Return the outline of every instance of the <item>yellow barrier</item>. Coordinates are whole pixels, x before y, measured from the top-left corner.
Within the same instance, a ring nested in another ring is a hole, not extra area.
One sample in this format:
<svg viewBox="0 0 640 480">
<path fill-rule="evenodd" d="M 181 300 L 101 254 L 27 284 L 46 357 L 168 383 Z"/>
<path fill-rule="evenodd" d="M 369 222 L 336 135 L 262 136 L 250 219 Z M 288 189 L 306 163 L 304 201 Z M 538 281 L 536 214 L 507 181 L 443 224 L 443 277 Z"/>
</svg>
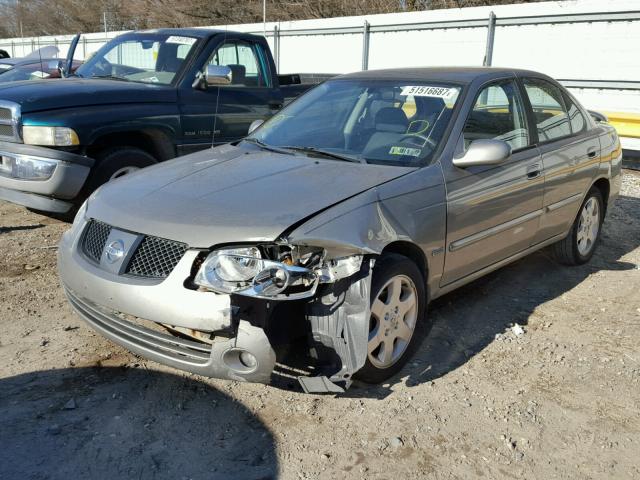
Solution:
<svg viewBox="0 0 640 480">
<path fill-rule="evenodd" d="M 603 112 L 607 117 L 610 123 L 616 130 L 619 136 L 623 137 L 640 138 L 640 114 L 636 113 L 607 112 Z"/>
</svg>

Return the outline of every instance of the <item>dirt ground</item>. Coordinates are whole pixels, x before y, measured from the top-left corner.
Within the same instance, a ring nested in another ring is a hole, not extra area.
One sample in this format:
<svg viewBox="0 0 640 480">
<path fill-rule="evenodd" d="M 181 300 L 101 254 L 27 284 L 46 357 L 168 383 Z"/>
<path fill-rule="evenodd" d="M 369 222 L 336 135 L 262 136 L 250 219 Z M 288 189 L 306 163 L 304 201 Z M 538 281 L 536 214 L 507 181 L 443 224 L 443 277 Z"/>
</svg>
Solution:
<svg viewBox="0 0 640 480">
<path fill-rule="evenodd" d="M 56 277 L 56 243 L 67 225 L 6 203 L 0 203 L 0 479 L 153 479 L 299 478 L 430 479 L 510 478 L 527 479 L 640 479 L 640 174 L 626 170 L 622 194 L 605 221 L 603 242 L 590 264 L 572 269 L 557 265 L 542 251 L 437 300 L 429 312 L 436 319 L 433 331 L 414 358 L 389 384 L 377 386 L 356 385 L 342 396 L 305 395 L 294 385 L 267 386 L 208 379 L 182 373 L 137 358 L 91 331 L 69 308 Z M 524 332 L 517 335 L 512 327 L 517 322 Z"/>
</svg>

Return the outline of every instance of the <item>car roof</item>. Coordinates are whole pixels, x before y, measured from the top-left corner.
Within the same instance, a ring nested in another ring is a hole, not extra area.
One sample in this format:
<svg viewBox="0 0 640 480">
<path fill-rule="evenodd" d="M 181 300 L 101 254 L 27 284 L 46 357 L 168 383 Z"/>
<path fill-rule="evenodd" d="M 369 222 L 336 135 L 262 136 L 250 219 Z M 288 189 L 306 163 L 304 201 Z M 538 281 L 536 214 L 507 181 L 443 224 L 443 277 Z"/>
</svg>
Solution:
<svg viewBox="0 0 640 480">
<path fill-rule="evenodd" d="M 42 63 L 52 61 L 59 61 L 64 59 L 58 58 L 50 58 L 44 57 L 41 59 L 37 57 L 33 57 L 29 58 L 20 57 L 18 58 L 10 58 L 0 59 L 0 64 L 6 64 L 15 66 L 19 66 L 31 64 L 36 64 L 42 62 Z"/>
<path fill-rule="evenodd" d="M 167 35 L 186 36 L 200 38 L 206 38 L 221 33 L 229 32 L 221 29 L 203 28 L 162 28 L 158 29 L 140 30 L 129 33 L 154 33 Z"/>
<path fill-rule="evenodd" d="M 371 79 L 386 80 L 409 81 L 428 81 L 459 84 L 466 85 L 478 79 L 484 79 L 489 80 L 493 78 L 508 76 L 512 75 L 521 76 L 525 76 L 548 77 L 537 72 L 521 69 L 490 67 L 421 67 L 419 68 L 398 68 L 392 69 L 370 70 L 343 75 L 336 78 L 345 79 Z"/>
</svg>

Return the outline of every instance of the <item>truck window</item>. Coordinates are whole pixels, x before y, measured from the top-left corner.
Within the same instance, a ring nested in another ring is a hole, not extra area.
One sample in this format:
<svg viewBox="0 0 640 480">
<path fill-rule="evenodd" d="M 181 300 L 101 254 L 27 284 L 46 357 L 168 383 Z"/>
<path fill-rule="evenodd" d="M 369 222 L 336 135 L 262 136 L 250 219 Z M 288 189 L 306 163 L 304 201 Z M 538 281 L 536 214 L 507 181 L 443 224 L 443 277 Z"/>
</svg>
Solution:
<svg viewBox="0 0 640 480">
<path fill-rule="evenodd" d="M 227 65 L 232 71 L 232 86 L 259 87 L 267 87 L 263 70 L 260 66 L 254 47 L 246 42 L 233 42 L 227 42 L 220 46 L 211 56 L 208 64 L 215 65 Z"/>
</svg>

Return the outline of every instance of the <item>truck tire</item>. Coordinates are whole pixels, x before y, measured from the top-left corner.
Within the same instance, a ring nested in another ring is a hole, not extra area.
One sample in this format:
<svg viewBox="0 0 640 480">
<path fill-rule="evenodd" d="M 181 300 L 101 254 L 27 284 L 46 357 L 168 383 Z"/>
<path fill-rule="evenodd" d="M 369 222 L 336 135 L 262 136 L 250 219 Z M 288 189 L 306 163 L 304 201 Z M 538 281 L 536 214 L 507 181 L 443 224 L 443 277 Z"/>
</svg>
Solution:
<svg viewBox="0 0 640 480">
<path fill-rule="evenodd" d="M 560 263 L 572 266 L 584 264 L 590 260 L 594 253 L 599 242 L 605 210 L 602 195 L 598 188 L 592 187 L 587 194 L 580 208 L 569 233 L 564 239 L 552 245 L 551 247 L 554 258 Z"/>
<path fill-rule="evenodd" d="M 91 173 L 85 185 L 85 198 L 100 186 L 109 181 L 137 170 L 157 163 L 157 160 L 151 155 L 143 150 L 133 147 L 117 147 L 101 151 L 96 158 L 97 164 Z"/>
<path fill-rule="evenodd" d="M 428 300 L 423 276 L 416 264 L 406 257 L 396 254 L 385 254 L 377 261 L 374 268 L 371 289 L 371 311 L 367 359 L 364 365 L 353 377 L 367 383 L 380 383 L 397 373 L 407 361 L 429 331 L 432 323 L 426 314 Z"/>
</svg>

